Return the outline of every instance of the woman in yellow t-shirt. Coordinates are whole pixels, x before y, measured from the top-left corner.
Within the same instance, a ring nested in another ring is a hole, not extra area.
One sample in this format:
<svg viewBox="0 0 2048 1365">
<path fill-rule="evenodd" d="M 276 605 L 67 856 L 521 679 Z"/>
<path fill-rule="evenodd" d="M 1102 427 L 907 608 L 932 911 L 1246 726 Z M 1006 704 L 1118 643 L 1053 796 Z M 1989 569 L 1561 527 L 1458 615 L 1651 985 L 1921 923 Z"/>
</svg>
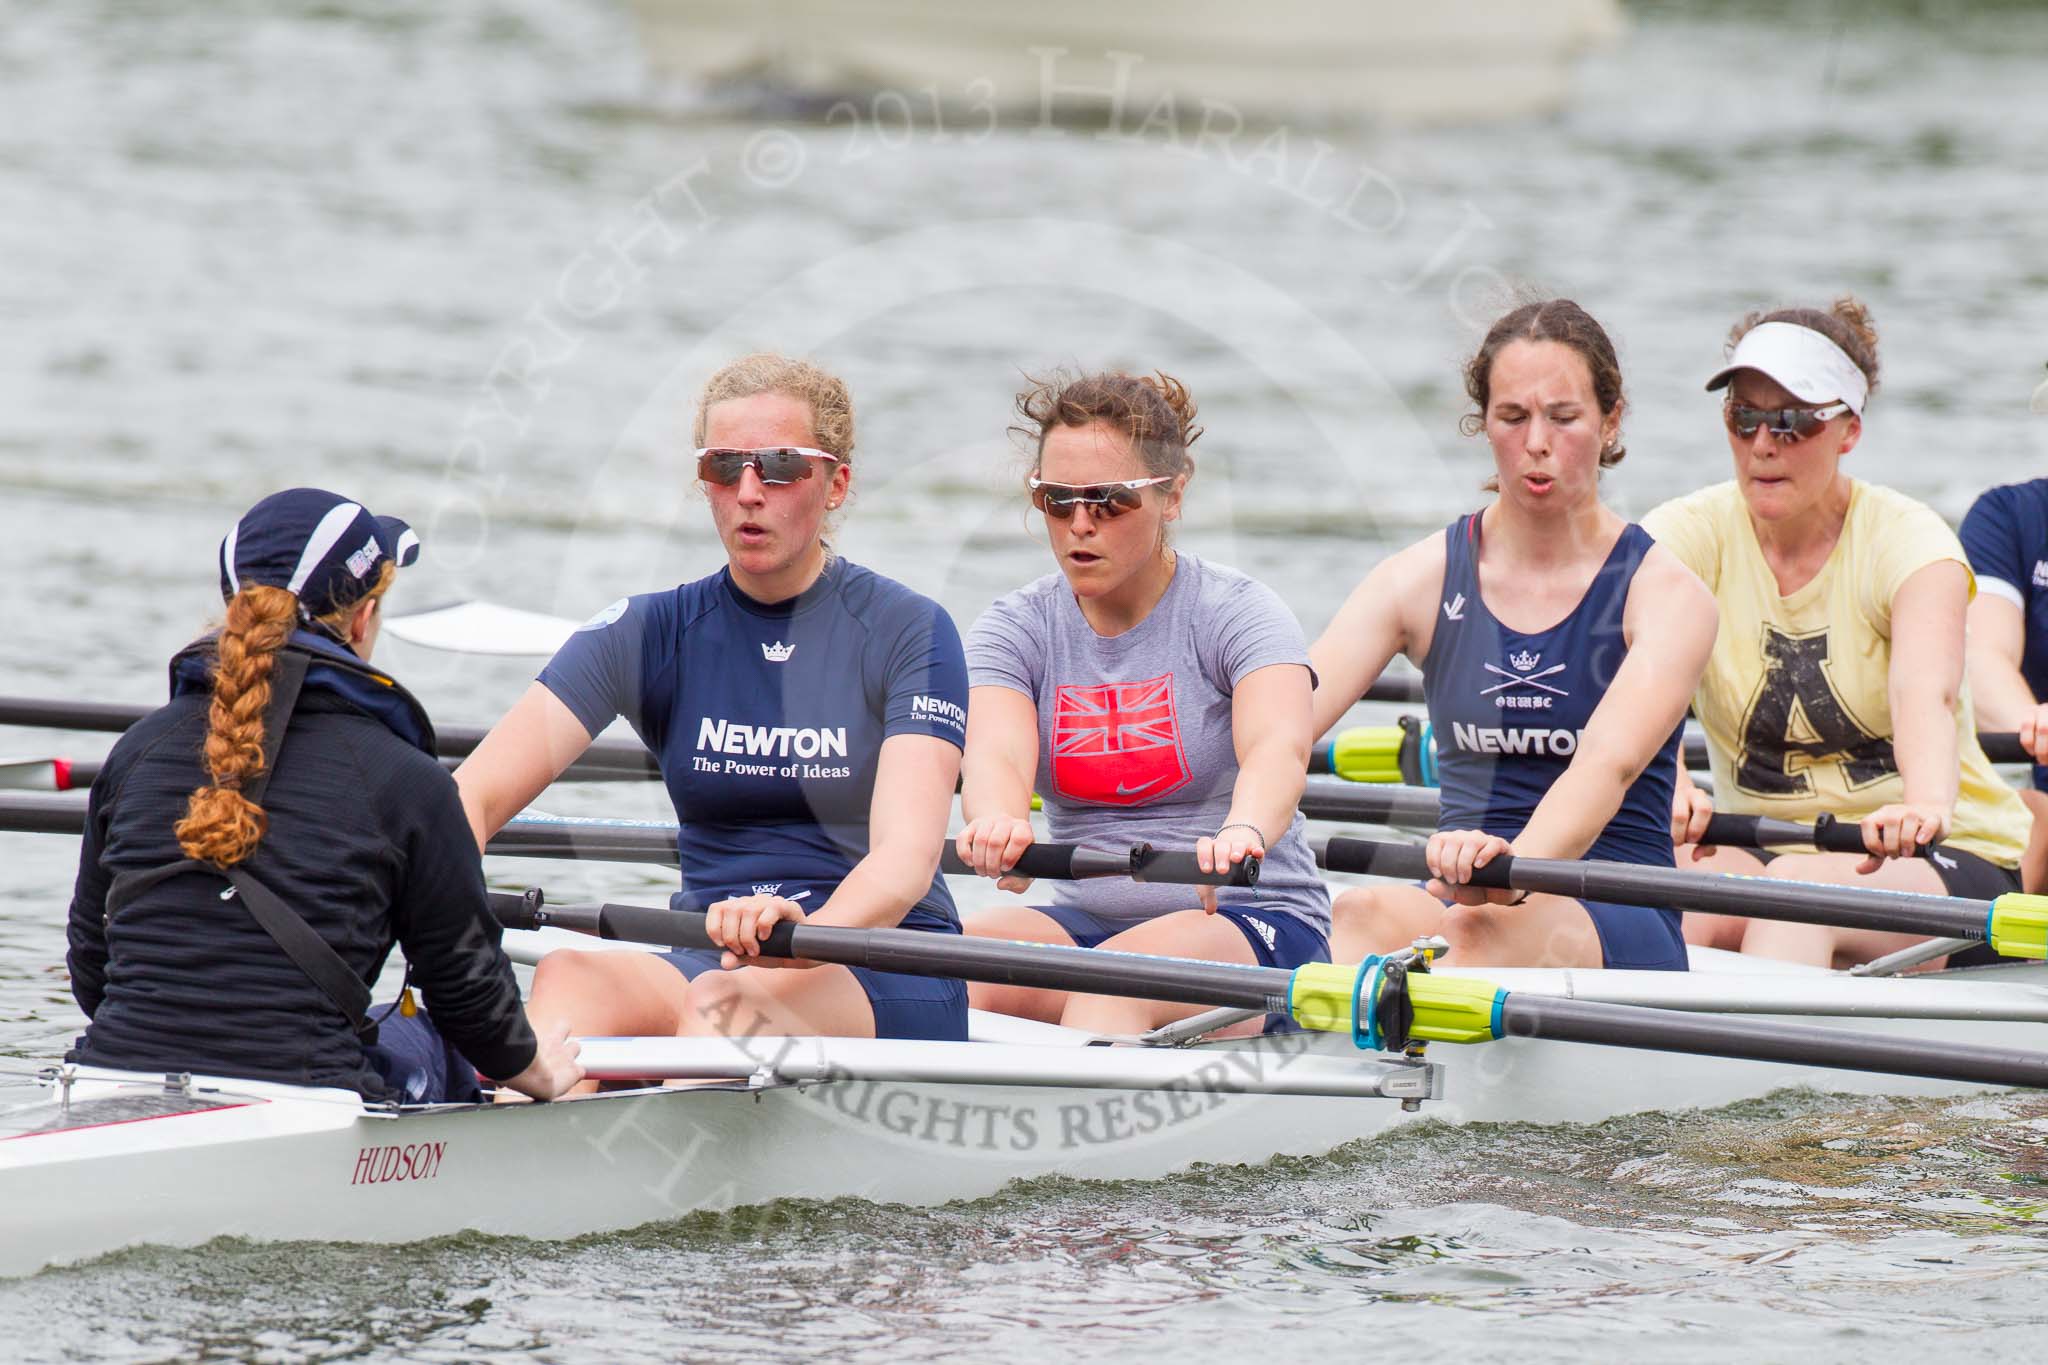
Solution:
<svg viewBox="0 0 2048 1365">
<path fill-rule="evenodd" d="M 2019 887 L 2017 870 L 2029 836 L 2028 813 L 1981 752 L 1963 674 L 1965 613 L 1975 586 L 1960 543 L 1933 510 L 1895 491 L 1855 480 L 1841 466 L 1862 435 L 1862 414 L 1878 375 L 1875 334 L 1863 306 L 1846 297 L 1827 310 L 1796 308 L 1746 316 L 1732 331 L 1727 362 L 1706 387 L 1728 390 L 1723 411 L 1735 479 L 1665 503 L 1642 520 L 1645 528 L 1703 579 L 1720 604 L 1720 631 L 1693 705 L 1709 741 L 1713 798 L 1681 775 L 1672 823 L 1680 866 L 1987 899 Z M 1902 935 L 1688 913 L 1687 941 L 1824 966 L 1867 960 L 1915 941 Z M 1824 813 L 1859 822 L 1869 855 L 1813 853 L 1779 855 L 1696 846 L 1716 803 L 1722 810 L 1806 821 Z"/>
</svg>

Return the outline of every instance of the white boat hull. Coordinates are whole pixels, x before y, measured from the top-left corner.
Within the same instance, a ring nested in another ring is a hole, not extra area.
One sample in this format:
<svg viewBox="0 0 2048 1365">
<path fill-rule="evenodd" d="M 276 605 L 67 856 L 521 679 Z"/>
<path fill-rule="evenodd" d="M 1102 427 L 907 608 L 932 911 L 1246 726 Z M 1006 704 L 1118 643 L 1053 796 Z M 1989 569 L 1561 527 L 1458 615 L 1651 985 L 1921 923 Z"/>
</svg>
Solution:
<svg viewBox="0 0 2048 1365">
<path fill-rule="evenodd" d="M 69 1116 L 52 1131 L 21 1131 L 58 1117 L 54 1093 L 9 1114 L 0 1142 L 0 1275 L 18 1275 L 144 1243 L 189 1247 L 222 1236 L 265 1240 L 404 1242 L 468 1230 L 548 1239 L 611 1230 L 790 1197 L 926 1204 L 987 1195 L 1013 1179 L 1050 1175 L 1109 1179 L 1162 1177 L 1199 1162 L 1238 1163 L 1318 1153 L 1419 1117 L 1452 1122 L 1590 1123 L 1632 1112 L 1718 1106 L 1794 1085 L 1852 1093 L 1938 1095 L 1971 1089 L 1950 1083 L 1524 1040 L 1430 1048 L 1445 1094 L 1411 1114 L 1395 1099 L 1258 1093 L 1348 1072 L 1416 1075 L 1397 1061 L 1364 1057 L 1342 1036 L 1293 1035 L 1148 1054 L 1168 1071 L 1131 1073 L 1133 1050 L 1039 1045 L 901 1044 L 860 1040 L 791 1040 L 788 1053 L 859 1077 L 808 1083 L 763 1078 L 608 1094 L 559 1103 L 385 1113 L 366 1109 L 349 1094 L 234 1081 L 193 1081 L 191 1097 L 165 1096 L 164 1078 L 83 1072 L 71 1087 Z M 2011 1020 L 1855 1018 L 1841 1027 L 1973 1043 L 2040 1046 L 2042 1025 Z M 128 1119 L 105 1113 L 109 1100 L 153 1108 L 207 1107 Z M 759 1039 L 750 1056 L 772 1069 L 781 1041 Z M 973 1084 L 926 1077 L 1025 1077 L 1033 1084 Z M 606 1040 L 592 1046 L 684 1047 L 675 1040 Z M 1058 1033 L 1028 1027 L 1015 1032 L 1029 1043 Z"/>
</svg>

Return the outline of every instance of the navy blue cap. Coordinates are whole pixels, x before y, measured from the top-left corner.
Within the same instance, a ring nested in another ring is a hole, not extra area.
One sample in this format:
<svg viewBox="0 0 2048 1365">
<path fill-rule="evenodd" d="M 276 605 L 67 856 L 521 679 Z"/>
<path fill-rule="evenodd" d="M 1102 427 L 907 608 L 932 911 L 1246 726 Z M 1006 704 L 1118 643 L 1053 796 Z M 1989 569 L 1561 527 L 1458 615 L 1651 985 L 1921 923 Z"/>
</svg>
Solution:
<svg viewBox="0 0 2048 1365">
<path fill-rule="evenodd" d="M 373 515 L 359 503 L 324 489 L 296 488 L 269 495 L 247 511 L 220 546 L 221 589 L 225 600 L 249 584 L 283 588 L 297 595 L 306 614 L 318 617 L 356 599 L 376 578 L 380 565 L 389 558 L 403 568 L 417 560 L 421 542 L 403 520 Z"/>
</svg>

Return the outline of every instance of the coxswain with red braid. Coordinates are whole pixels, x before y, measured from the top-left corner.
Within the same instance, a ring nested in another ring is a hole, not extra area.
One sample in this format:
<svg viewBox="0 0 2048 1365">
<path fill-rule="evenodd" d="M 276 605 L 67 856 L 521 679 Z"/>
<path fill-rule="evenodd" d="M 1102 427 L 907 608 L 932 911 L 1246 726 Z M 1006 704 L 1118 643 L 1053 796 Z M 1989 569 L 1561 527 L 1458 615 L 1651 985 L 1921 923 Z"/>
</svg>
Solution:
<svg viewBox="0 0 2048 1365">
<path fill-rule="evenodd" d="M 474 1068 L 538 1099 L 554 1098 L 582 1077 L 565 1031 L 529 1027 L 454 783 L 435 758 L 433 729 L 417 702 L 390 677 L 370 666 L 384 593 L 420 547 L 406 525 L 334 493 L 301 487 L 265 497 L 239 520 L 219 549 L 224 624 L 171 660 L 171 701 L 123 734 L 93 785 L 68 928 L 72 995 L 91 1021 L 68 1060 L 115 1069 L 191 1073 L 351 1089 L 371 1099 L 432 1102 L 481 1098 Z M 432 1012 L 370 1006 L 370 990 L 395 943 Z"/>
</svg>

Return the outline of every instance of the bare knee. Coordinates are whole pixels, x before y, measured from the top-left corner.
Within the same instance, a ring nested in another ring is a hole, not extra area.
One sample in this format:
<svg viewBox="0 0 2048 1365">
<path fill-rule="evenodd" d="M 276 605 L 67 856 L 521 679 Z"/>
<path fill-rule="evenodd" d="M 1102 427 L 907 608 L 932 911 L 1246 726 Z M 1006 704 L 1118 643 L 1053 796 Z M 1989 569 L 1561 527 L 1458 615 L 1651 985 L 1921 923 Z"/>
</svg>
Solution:
<svg viewBox="0 0 2048 1365">
<path fill-rule="evenodd" d="M 532 987 L 529 996 L 531 1006 L 545 1013 L 565 1015 L 575 1012 L 579 1004 L 602 993 L 605 975 L 604 953 L 571 949 L 559 949 L 546 954 L 535 967 Z"/>
<path fill-rule="evenodd" d="M 1333 900 L 1330 942 L 1333 962 L 1355 962 L 1370 954 L 1388 952 L 1408 945 L 1417 936 L 1437 932 L 1443 908 L 1434 898 L 1414 887 L 1386 887 L 1382 888 L 1355 888 L 1341 893 Z"/>
<path fill-rule="evenodd" d="M 708 971 L 699 975 L 690 983 L 683 1011 L 685 1018 L 709 1026 L 711 1032 L 726 1035 L 746 1032 L 742 1016 L 752 1003 L 752 1012 L 758 1016 L 762 1013 L 757 1002 L 749 1001 L 752 994 L 737 972 Z"/>
<path fill-rule="evenodd" d="M 1448 955 L 1455 964 L 1461 956 L 1468 961 L 1476 957 L 1490 956 L 1500 937 L 1497 913 L 1489 906 L 1471 906 L 1454 904 L 1445 908 L 1439 932 L 1451 946 Z"/>
</svg>

